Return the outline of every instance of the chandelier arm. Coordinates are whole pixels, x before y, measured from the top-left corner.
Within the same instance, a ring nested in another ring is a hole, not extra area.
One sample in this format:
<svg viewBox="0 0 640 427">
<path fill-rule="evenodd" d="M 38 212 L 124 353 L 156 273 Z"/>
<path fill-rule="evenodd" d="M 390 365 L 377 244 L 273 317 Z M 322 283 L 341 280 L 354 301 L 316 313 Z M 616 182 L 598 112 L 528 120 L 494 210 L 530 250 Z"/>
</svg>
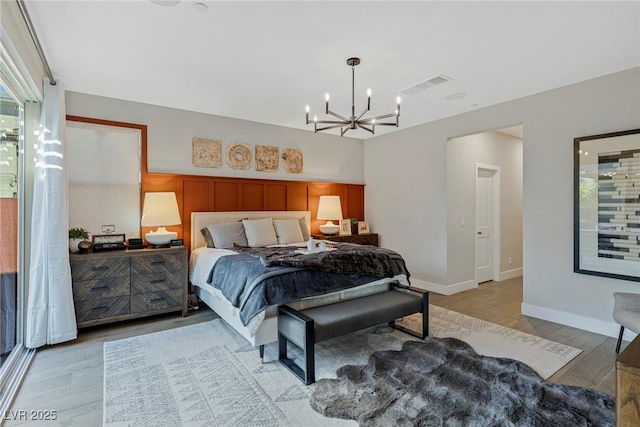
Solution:
<svg viewBox="0 0 640 427">
<path fill-rule="evenodd" d="M 319 120 L 314 123 L 323 124 L 338 124 L 343 126 L 346 125 L 350 124 L 350 121 L 338 120 Z"/>
<path fill-rule="evenodd" d="M 377 122 L 376 121 L 375 126 L 398 126 L 398 123 L 396 122 L 391 123 L 389 122 Z"/>
<path fill-rule="evenodd" d="M 369 108 L 365 108 L 361 113 L 355 120 L 356 122 L 360 120 L 364 115 L 365 114 L 370 110 Z"/>
<path fill-rule="evenodd" d="M 397 118 L 399 116 L 395 113 L 389 113 L 391 114 L 386 114 L 368 118 L 364 120 L 370 121 L 371 120 L 379 120 L 393 117 Z"/>
<path fill-rule="evenodd" d="M 341 128 L 345 125 L 344 124 L 340 124 L 338 125 L 327 126 L 325 127 L 319 128 L 318 127 L 316 131 L 322 131 L 337 128 Z"/>
<path fill-rule="evenodd" d="M 337 118 L 346 122 L 351 122 L 351 119 L 348 118 L 334 112 L 330 110 L 328 110 L 327 114 L 331 115 Z"/>
<path fill-rule="evenodd" d="M 357 123 L 358 128 L 365 130 L 371 133 L 372 134 L 374 134 L 374 130 L 363 125 L 358 123 L 358 125 Z"/>
</svg>

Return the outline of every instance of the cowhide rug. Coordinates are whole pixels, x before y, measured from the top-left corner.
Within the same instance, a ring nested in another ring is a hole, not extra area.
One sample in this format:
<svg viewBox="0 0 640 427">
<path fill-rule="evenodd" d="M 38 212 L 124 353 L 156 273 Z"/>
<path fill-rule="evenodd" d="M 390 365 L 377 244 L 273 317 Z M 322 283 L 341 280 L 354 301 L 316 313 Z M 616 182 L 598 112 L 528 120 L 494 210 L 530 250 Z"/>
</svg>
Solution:
<svg viewBox="0 0 640 427">
<path fill-rule="evenodd" d="M 320 379 L 312 391 L 310 402 L 314 410 L 330 417 L 357 420 L 360 425 L 383 426 L 547 426 L 614 426 L 614 399 L 607 394 L 589 389 L 546 382 L 527 365 L 511 359 L 480 356 L 465 342 L 452 338 L 442 339 L 427 337 L 424 342 L 406 341 L 401 351 L 382 351 L 371 354 L 366 366 L 343 366 L 337 370 L 337 379 Z"/>
</svg>

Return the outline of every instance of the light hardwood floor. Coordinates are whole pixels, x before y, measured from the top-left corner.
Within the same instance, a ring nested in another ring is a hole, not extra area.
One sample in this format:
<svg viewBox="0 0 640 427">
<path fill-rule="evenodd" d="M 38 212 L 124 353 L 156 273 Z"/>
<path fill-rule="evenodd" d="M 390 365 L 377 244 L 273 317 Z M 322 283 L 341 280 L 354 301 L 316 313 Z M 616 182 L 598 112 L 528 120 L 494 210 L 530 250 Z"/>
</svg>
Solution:
<svg viewBox="0 0 640 427">
<path fill-rule="evenodd" d="M 55 410 L 58 416 L 56 422 L 5 421 L 5 426 L 24 425 L 55 425 L 98 426 L 102 424 L 103 371 L 103 343 L 129 337 L 211 320 L 218 316 L 205 307 L 184 318 L 172 315 L 123 323 L 82 331 L 78 339 L 70 343 L 48 347 L 38 351 L 12 408 L 14 412 L 20 410 Z M 489 282 L 476 289 L 449 296 L 431 294 L 431 303 L 452 310 L 583 349 L 582 353 L 549 379 L 555 382 L 593 388 L 614 395 L 615 339 L 569 327 L 520 315 L 520 307 L 522 300 L 522 282 L 521 277 L 501 282 Z"/>
</svg>

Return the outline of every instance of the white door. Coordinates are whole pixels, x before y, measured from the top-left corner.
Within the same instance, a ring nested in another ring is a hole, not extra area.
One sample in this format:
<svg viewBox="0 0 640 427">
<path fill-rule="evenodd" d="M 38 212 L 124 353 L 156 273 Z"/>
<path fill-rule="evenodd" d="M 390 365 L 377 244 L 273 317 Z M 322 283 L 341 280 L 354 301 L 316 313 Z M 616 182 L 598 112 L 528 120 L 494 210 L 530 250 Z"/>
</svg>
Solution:
<svg viewBox="0 0 640 427">
<path fill-rule="evenodd" d="M 493 279 L 493 232 L 492 228 L 493 220 L 492 210 L 493 206 L 493 179 L 494 171 L 486 169 L 478 169 L 476 183 L 476 249 L 475 253 L 476 265 L 476 279 L 477 283 L 489 281 Z"/>
</svg>

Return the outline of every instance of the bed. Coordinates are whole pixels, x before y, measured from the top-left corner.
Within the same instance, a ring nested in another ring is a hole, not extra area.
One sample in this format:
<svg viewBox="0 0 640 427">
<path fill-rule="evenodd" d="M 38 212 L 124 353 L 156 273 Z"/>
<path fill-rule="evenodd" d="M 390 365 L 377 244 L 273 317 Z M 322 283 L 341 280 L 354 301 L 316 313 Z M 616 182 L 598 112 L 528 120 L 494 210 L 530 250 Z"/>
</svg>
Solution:
<svg viewBox="0 0 640 427">
<path fill-rule="evenodd" d="M 194 286 L 195 292 L 200 299 L 254 346 L 263 348 L 264 344 L 277 341 L 277 306 L 273 305 L 265 308 L 247 322 L 241 316 L 240 310 L 232 305 L 220 290 L 206 282 L 211 279 L 213 265 L 230 259 L 226 255 L 238 254 L 234 249 L 209 249 L 201 230 L 215 224 L 226 224 L 237 223 L 242 220 L 260 220 L 266 218 L 277 220 L 297 220 L 306 227 L 307 235 L 310 229 L 310 211 L 261 211 L 259 212 L 193 212 L 191 219 L 191 250 L 189 274 L 190 283 Z M 286 304 L 298 310 L 329 304 L 343 300 L 387 291 L 391 282 L 408 285 L 408 272 L 382 278 L 376 277 L 354 286 L 321 295 L 301 298 Z M 299 242 L 300 250 L 304 251 L 304 240 Z"/>
</svg>

